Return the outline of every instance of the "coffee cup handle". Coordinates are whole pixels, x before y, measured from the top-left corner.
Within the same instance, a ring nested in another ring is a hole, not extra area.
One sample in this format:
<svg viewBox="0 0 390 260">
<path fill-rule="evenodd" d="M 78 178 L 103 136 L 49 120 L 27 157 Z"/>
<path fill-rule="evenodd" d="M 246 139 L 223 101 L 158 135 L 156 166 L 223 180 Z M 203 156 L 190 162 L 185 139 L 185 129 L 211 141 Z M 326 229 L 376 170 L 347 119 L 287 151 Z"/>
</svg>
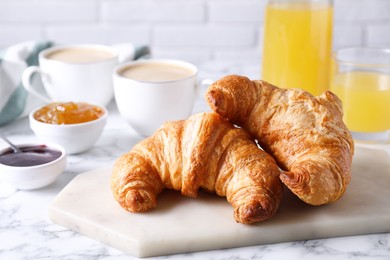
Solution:
<svg viewBox="0 0 390 260">
<path fill-rule="evenodd" d="M 31 83 L 31 79 L 33 75 L 33 74 L 37 73 L 40 74 L 43 82 L 47 81 L 47 76 L 39 67 L 35 66 L 30 66 L 25 69 L 22 75 L 22 83 L 24 87 L 27 91 L 33 95 L 46 103 L 48 103 L 52 102 L 49 98 L 39 93 L 34 87 Z"/>
<path fill-rule="evenodd" d="M 134 60 L 136 51 L 134 45 L 130 43 L 122 43 L 118 44 L 111 45 L 111 47 L 117 52 L 118 56 L 118 59 L 119 63 L 123 63 L 129 61 Z"/>
<path fill-rule="evenodd" d="M 214 80 L 210 79 L 206 79 L 208 78 L 201 80 L 199 84 L 200 85 L 207 85 L 208 86 L 212 84 L 213 82 L 214 84 Z"/>
<path fill-rule="evenodd" d="M 204 97 L 201 97 L 201 93 L 200 89 L 202 86 L 206 86 L 207 87 L 213 83 L 215 81 L 210 79 L 209 79 L 205 78 L 207 79 L 202 79 L 196 86 L 196 96 L 202 98 Z"/>
</svg>

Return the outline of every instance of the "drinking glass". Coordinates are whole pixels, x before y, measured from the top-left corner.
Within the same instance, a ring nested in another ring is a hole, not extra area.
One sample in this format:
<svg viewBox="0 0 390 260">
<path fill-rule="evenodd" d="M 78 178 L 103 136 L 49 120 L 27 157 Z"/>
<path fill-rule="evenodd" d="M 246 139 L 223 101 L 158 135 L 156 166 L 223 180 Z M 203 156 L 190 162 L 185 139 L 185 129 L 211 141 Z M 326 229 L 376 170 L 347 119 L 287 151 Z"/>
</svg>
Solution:
<svg viewBox="0 0 390 260">
<path fill-rule="evenodd" d="M 390 49 L 371 48 L 363 47 L 357 47 L 355 48 L 346 48 L 335 51 L 333 55 L 333 73 L 331 85 L 331 90 L 343 101 L 344 120 L 352 134 L 354 139 L 358 141 L 373 143 L 384 143 L 386 144 L 390 142 Z"/>
</svg>

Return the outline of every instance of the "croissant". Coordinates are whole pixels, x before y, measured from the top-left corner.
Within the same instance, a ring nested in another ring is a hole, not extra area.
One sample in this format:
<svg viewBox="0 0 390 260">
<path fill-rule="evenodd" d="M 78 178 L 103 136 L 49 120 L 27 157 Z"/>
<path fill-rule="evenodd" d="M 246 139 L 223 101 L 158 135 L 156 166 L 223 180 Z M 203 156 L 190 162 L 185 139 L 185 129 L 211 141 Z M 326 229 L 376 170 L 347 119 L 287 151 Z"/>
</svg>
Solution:
<svg viewBox="0 0 390 260">
<path fill-rule="evenodd" d="M 220 196 L 225 196 L 234 209 L 234 216 L 237 222 L 249 224 L 270 218 L 277 211 L 282 195 L 282 184 L 278 176 L 280 172 L 276 163 L 272 157 L 258 147 L 251 137 L 246 131 L 235 127 L 215 113 L 200 113 L 192 116 L 186 120 L 167 122 L 151 136 L 134 146 L 132 150 L 118 158 L 115 162 L 111 180 L 111 186 L 114 197 L 124 209 L 133 212 L 143 212 L 156 207 L 158 194 L 165 188 L 179 190 L 184 196 L 196 197 L 199 187 L 210 192 L 214 192 Z"/>
<path fill-rule="evenodd" d="M 282 170 L 280 178 L 283 183 L 304 202 L 313 205 L 320 205 L 334 202 L 342 196 L 351 178 L 351 166 L 354 149 L 354 144 L 350 133 L 342 120 L 343 115 L 341 102 L 336 95 L 328 91 L 319 96 L 315 97 L 307 92 L 299 89 L 281 89 L 261 80 L 251 81 L 246 77 L 234 75 L 229 75 L 217 81 L 206 90 L 206 100 L 213 110 L 233 123 L 243 127 L 257 139 L 261 147 L 273 156 Z"/>
</svg>

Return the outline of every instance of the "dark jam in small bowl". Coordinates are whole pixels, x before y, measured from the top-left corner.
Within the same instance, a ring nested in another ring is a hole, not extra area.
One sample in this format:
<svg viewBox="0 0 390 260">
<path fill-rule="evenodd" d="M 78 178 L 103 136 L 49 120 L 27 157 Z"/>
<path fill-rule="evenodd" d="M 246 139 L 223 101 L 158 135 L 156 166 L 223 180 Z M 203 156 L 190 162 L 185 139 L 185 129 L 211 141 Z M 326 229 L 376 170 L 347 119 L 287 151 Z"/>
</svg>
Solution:
<svg viewBox="0 0 390 260">
<path fill-rule="evenodd" d="M 62 154 L 62 152 L 51 148 L 49 148 L 45 145 L 35 145 L 33 146 L 22 146 L 18 148 L 22 151 L 16 154 L 12 149 L 8 149 L 4 151 L 4 152 L 0 154 L 0 163 L 5 165 L 18 167 L 22 167 L 35 166 L 45 164 L 54 161 L 59 158 Z"/>
</svg>

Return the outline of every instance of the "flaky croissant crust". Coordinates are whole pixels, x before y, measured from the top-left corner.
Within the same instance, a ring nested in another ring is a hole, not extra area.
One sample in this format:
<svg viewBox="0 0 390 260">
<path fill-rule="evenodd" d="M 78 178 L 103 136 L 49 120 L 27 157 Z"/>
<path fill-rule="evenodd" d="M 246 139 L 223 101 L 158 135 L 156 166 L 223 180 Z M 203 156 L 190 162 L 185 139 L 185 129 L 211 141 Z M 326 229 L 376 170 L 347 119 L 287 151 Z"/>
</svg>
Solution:
<svg viewBox="0 0 390 260">
<path fill-rule="evenodd" d="M 354 146 L 350 133 L 342 120 L 342 103 L 336 96 L 328 90 L 316 98 L 307 92 L 299 89 L 282 89 L 260 80 L 252 81 L 245 77 L 234 75 L 229 75 L 212 84 L 207 91 L 206 98 L 210 106 L 215 112 L 246 129 L 257 138 L 261 146 L 274 157 L 281 168 L 285 170 L 280 176 L 281 180 L 302 200 L 313 205 L 320 205 L 336 201 L 344 192 L 351 178 L 351 168 Z"/>
<path fill-rule="evenodd" d="M 154 135 L 140 142 L 133 149 L 116 160 L 111 181 L 112 190 L 115 198 L 123 208 L 133 212 L 142 212 L 157 206 L 157 195 L 165 188 L 180 190 L 183 195 L 196 197 L 199 188 L 216 193 L 220 196 L 226 196 L 228 201 L 233 207 L 236 221 L 242 223 L 252 223 L 270 218 L 276 211 L 280 203 L 282 192 L 282 184 L 278 177 L 280 172 L 276 163 L 273 158 L 259 148 L 247 132 L 234 126 L 214 113 L 200 113 L 192 116 L 187 120 L 178 121 L 165 123 Z"/>
</svg>

